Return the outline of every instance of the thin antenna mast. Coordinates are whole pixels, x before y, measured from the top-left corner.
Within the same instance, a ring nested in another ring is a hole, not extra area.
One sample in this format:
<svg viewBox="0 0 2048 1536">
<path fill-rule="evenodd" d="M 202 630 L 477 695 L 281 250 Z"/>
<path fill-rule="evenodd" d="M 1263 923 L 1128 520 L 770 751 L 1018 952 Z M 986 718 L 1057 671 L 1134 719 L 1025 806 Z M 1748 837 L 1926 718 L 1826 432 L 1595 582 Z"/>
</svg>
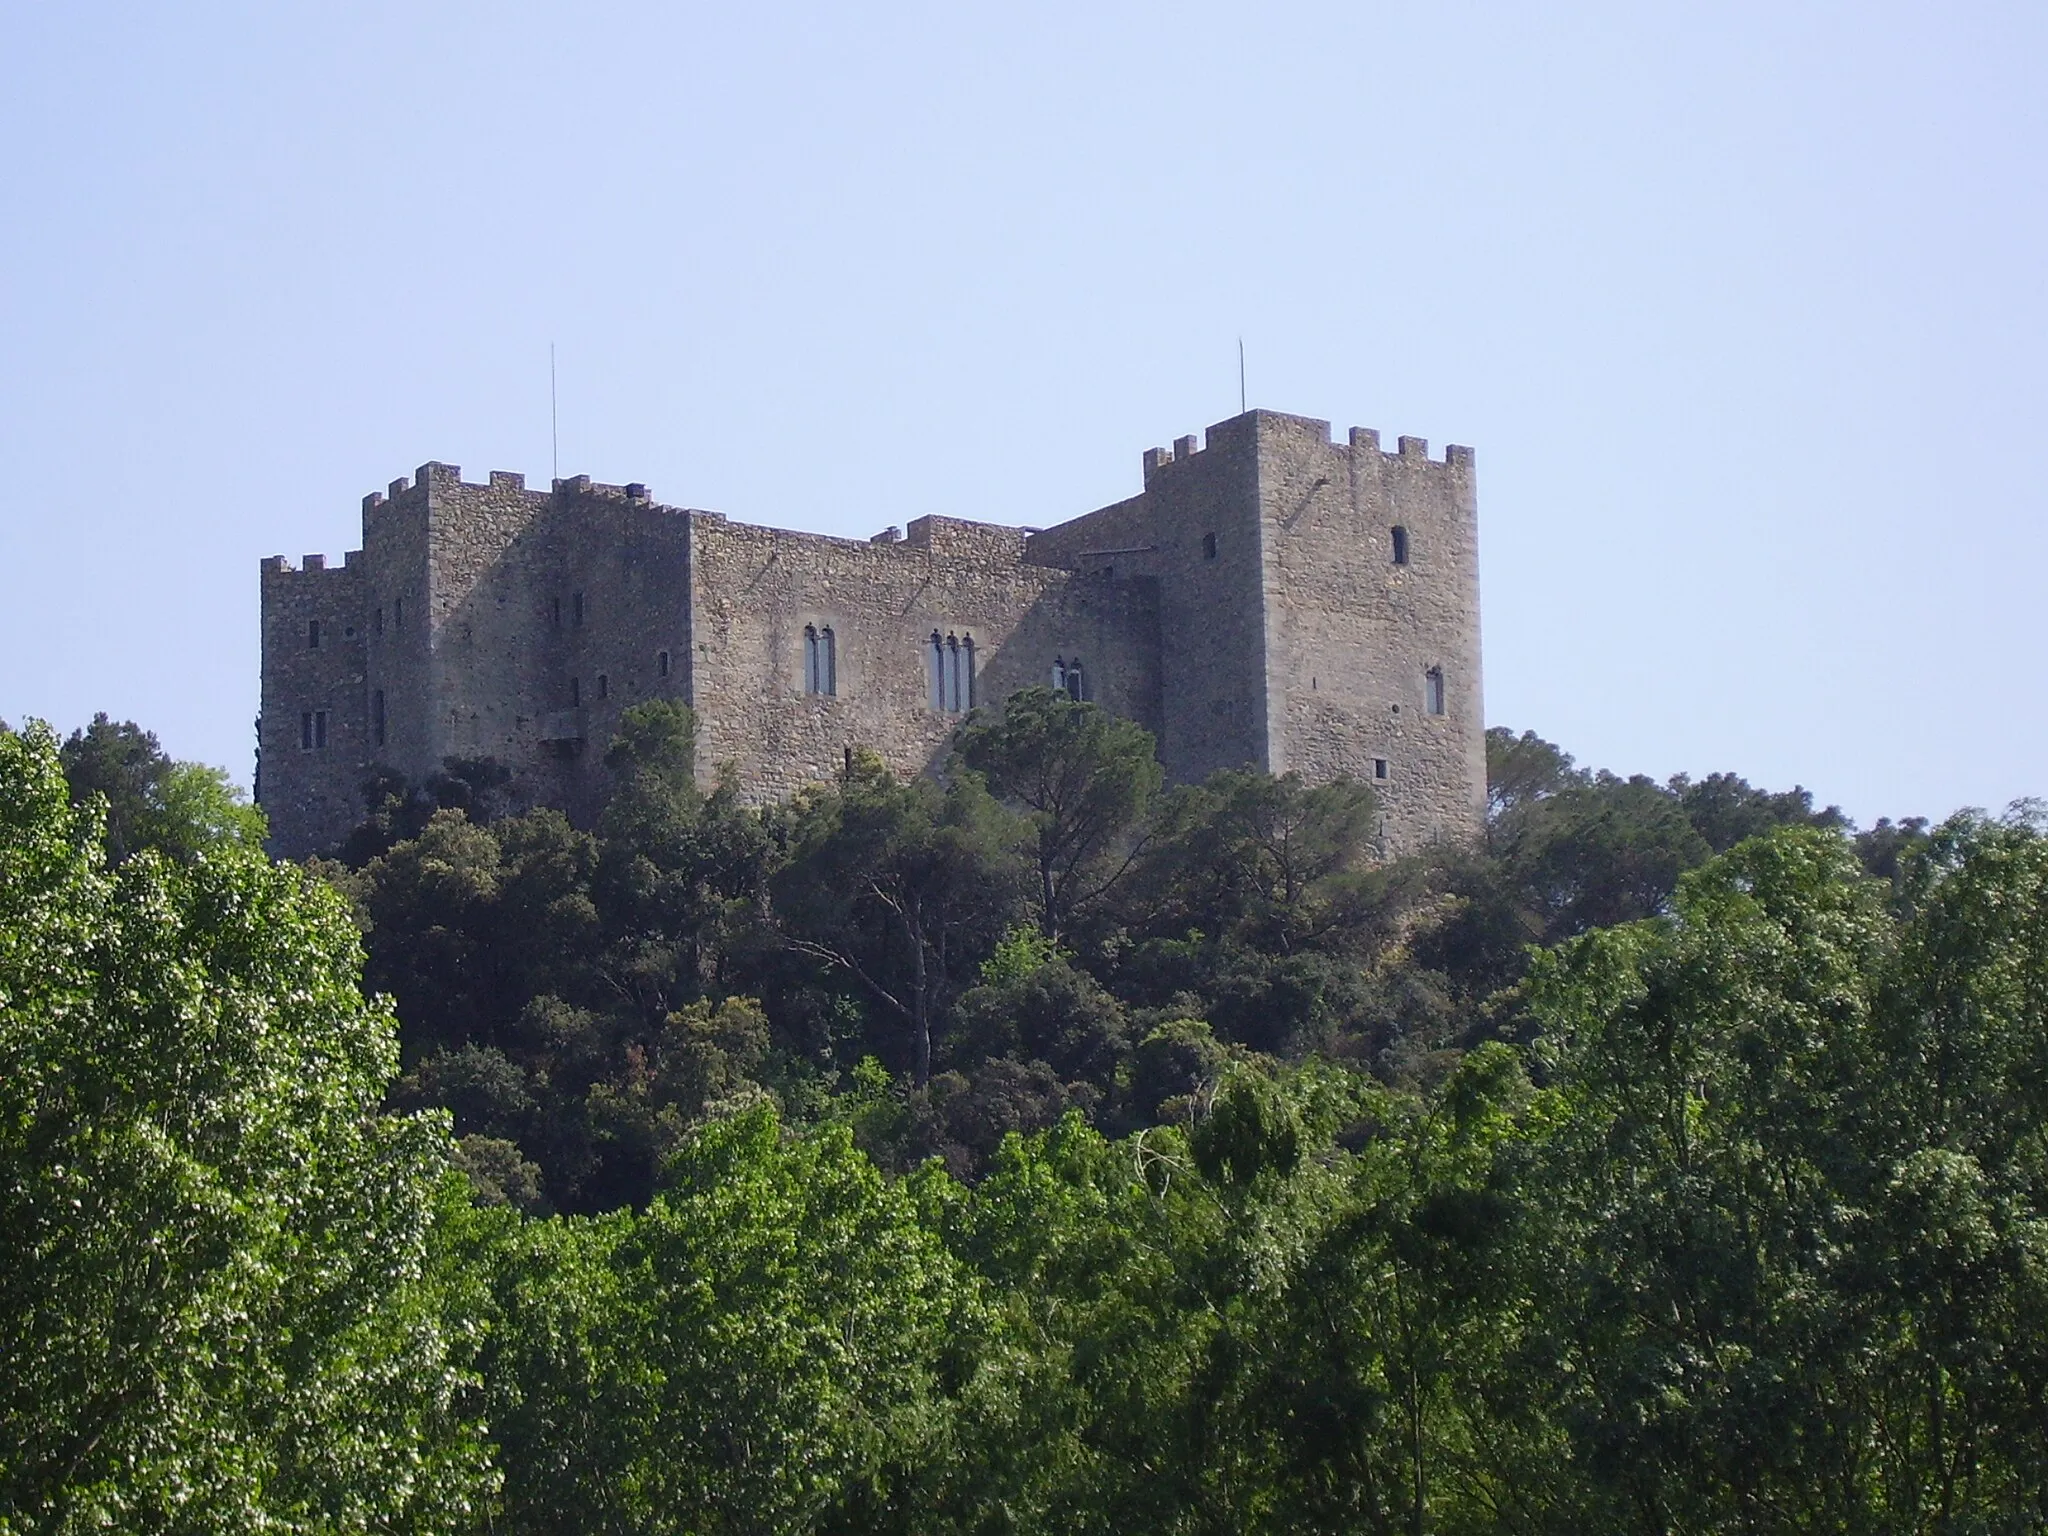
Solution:
<svg viewBox="0 0 2048 1536">
<path fill-rule="evenodd" d="M 551 418 L 551 444 L 553 464 L 553 479 L 559 479 L 559 454 L 558 409 L 556 381 L 556 344 L 551 340 L 550 347 L 550 396 Z"/>
<path fill-rule="evenodd" d="M 1240 414 L 1245 413 L 1248 408 L 1247 403 L 1245 379 L 1245 352 L 1243 339 L 1240 335 L 1238 343 L 1240 366 Z"/>
</svg>

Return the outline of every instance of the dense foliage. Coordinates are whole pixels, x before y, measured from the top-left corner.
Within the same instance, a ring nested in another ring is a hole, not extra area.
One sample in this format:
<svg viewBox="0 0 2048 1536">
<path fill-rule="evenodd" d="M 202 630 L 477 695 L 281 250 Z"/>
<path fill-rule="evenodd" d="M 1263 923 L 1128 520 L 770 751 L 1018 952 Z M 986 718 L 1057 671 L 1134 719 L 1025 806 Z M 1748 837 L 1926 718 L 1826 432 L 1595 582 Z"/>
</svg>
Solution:
<svg viewBox="0 0 2048 1536">
<path fill-rule="evenodd" d="M 404 1064 L 382 1119 L 370 1099 L 396 1066 L 392 1020 L 347 986 L 353 940 L 306 877 L 225 846 L 188 860 L 141 852 L 110 874 L 91 814 L 69 807 L 49 737 L 0 738 L 0 971 L 7 1229 L 52 1234 L 5 1250 L 0 1348 L 43 1373 L 5 1399 L 2 1530 L 285 1528 L 566 1532 L 2023 1531 L 2048 1518 L 2048 839 L 2032 812 L 1851 831 L 1837 814 L 1724 777 L 1659 784 L 1583 773 L 1537 738 L 1496 735 L 1486 844 L 1382 861 L 1367 793 L 1239 773 L 1164 792 L 1100 720 L 1040 698 L 1011 718 L 973 722 L 948 782 L 901 784 L 869 760 L 789 806 L 758 812 L 696 789 L 686 713 L 640 711 L 612 751 L 621 789 L 590 832 L 387 784 L 349 866 L 323 867 L 355 899 L 376 984 L 395 993 Z M 327 1213 L 281 1247 L 273 1200 Z M 108 1347 L 123 1317 L 157 1357 Z M 128 1396 L 189 1390 L 170 1416 Z M 224 1295 L 261 1297 L 209 1333 Z M 318 1399 L 324 1460 L 299 1428 Z M 446 1106 L 460 1144 L 416 1110 Z M 212 1140 L 185 1128 L 221 1103 Z M 1078 794 L 1090 771 L 1131 779 Z"/>
<path fill-rule="evenodd" d="M 1486 845 L 1385 862 L 1370 789 L 1239 771 L 1163 792 L 1149 737 L 1135 725 L 1041 687 L 968 721 L 946 782 L 900 779 L 859 753 L 837 781 L 765 810 L 743 806 L 731 786 L 699 792 L 690 712 L 670 703 L 633 709 L 608 757 L 620 786 L 598 826 L 580 831 L 555 812 L 502 815 L 491 764 L 454 762 L 429 785 L 372 784 L 373 812 L 330 874 L 355 898 L 367 933 L 370 987 L 395 996 L 406 1053 L 396 1104 L 450 1108 L 469 1161 L 528 1208 L 594 1213 L 649 1199 L 662 1158 L 692 1125 L 737 1093 L 766 1092 L 797 1122 L 844 1117 L 856 1067 L 870 1058 L 896 1080 L 896 1092 L 852 1116 L 862 1148 L 895 1172 L 937 1154 L 958 1177 L 978 1177 L 1006 1133 L 1047 1129 L 1071 1108 L 1112 1136 L 1186 1117 L 1222 1062 L 1251 1056 L 1343 1062 L 1392 1085 L 1428 1087 L 1474 1044 L 1531 1033 L 1518 982 L 1531 946 L 1666 910 L 1681 874 L 1750 835 L 1782 825 L 1842 826 L 1801 791 L 1769 795 L 1730 775 L 1666 784 L 1585 773 L 1536 737 L 1493 736 L 1493 802 Z M 1920 833 L 1887 826 L 1869 840 L 1873 859 Z"/>
</svg>

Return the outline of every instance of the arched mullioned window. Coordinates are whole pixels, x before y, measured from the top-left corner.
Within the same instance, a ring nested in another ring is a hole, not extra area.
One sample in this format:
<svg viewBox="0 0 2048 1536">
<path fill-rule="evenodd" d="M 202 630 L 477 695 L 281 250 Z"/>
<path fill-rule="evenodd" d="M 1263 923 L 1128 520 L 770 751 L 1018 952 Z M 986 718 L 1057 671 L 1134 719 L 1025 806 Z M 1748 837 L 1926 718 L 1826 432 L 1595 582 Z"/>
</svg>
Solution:
<svg viewBox="0 0 2048 1536">
<path fill-rule="evenodd" d="M 807 695 L 836 696 L 836 641 L 833 629 L 806 625 L 804 632 L 804 690 Z"/>
<path fill-rule="evenodd" d="M 1076 658 L 1066 663 L 1065 674 L 1065 690 L 1071 699 L 1078 702 L 1086 698 L 1084 674 L 1080 659 Z"/>
<path fill-rule="evenodd" d="M 932 708 L 951 713 L 963 713 L 974 708 L 976 687 L 976 648 L 972 636 L 934 631 L 930 638 L 928 681 L 929 702 Z"/>
<path fill-rule="evenodd" d="M 1392 563 L 1398 566 L 1407 566 L 1410 562 L 1410 543 L 1408 530 L 1402 526 L 1396 526 L 1391 529 Z"/>
</svg>

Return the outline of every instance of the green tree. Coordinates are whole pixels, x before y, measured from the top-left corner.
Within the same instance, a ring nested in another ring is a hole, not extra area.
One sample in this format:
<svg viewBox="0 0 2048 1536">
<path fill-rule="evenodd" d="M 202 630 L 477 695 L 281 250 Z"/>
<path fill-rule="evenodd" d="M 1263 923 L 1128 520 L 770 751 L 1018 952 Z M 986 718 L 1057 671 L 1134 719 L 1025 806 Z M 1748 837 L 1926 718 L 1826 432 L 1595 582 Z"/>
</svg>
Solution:
<svg viewBox="0 0 2048 1536">
<path fill-rule="evenodd" d="M 428 1247 L 451 1148 L 437 1123 L 380 1116 L 377 1101 L 397 1062 L 392 1018 L 359 994 L 360 948 L 342 905 L 328 889 L 227 839 L 184 864 L 145 849 L 110 872 L 97 810 L 71 807 L 54 738 L 38 725 L 0 740 L 0 1223 L 0 1527 L 19 1531 L 460 1528 L 486 1482 L 482 1436 L 462 1411 L 461 1353 L 429 1265 Z"/>
<path fill-rule="evenodd" d="M 974 717 L 955 735 L 957 761 L 982 776 L 998 799 L 1022 809 L 1032 823 L 1038 919 L 1046 937 L 1058 943 L 1077 916 L 1112 892 L 1130 867 L 1134 834 L 1163 779 L 1151 736 L 1140 725 L 1040 685 L 1011 695 L 995 718 Z"/>
<path fill-rule="evenodd" d="M 163 752 L 155 735 L 132 722 L 115 723 L 99 712 L 88 727 L 73 732 L 59 752 L 73 805 L 85 806 L 96 795 L 105 803 L 106 848 L 111 861 L 119 863 L 145 848 L 153 848 L 174 859 L 189 861 L 204 851 L 228 844 L 259 851 L 268 832 L 265 818 L 221 768 L 173 760 Z"/>
<path fill-rule="evenodd" d="M 487 1357 L 490 1397 L 508 1481 L 493 1528 L 512 1532 L 795 1532 L 828 1528 L 848 1510 L 890 1505 L 892 1480 L 921 1465 L 960 1344 L 974 1333 L 975 1289 L 921 1217 L 921 1203 L 944 1198 L 932 1174 L 887 1184 L 841 1128 L 788 1141 L 771 1109 L 760 1108 L 704 1126 L 676 1154 L 666 1187 L 642 1214 L 528 1225 L 511 1244 L 482 1250 L 496 1269 L 497 1319 Z"/>
<path fill-rule="evenodd" d="M 854 980 L 871 1000 L 908 1027 L 913 1083 L 921 1088 L 930 1078 L 934 1023 L 945 1000 L 990 952 L 1008 928 L 1016 907 L 1016 828 L 975 779 L 964 777 L 943 789 L 925 777 L 901 781 L 873 754 L 856 753 L 840 784 L 801 792 L 789 811 L 787 861 L 773 879 L 773 908 L 778 932 L 787 948 Z"/>
</svg>

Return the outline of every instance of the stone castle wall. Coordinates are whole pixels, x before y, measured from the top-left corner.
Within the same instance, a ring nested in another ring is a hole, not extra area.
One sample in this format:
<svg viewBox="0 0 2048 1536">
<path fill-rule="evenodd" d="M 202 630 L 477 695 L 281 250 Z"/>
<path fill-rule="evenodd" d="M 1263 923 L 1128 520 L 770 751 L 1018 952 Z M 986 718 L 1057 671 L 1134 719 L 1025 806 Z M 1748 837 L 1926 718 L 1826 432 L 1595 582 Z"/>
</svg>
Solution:
<svg viewBox="0 0 2048 1536">
<path fill-rule="evenodd" d="M 609 788 L 601 757 L 624 709 L 647 698 L 680 697 L 698 711 L 700 778 L 734 772 L 747 799 L 770 800 L 838 772 L 850 747 L 871 747 L 902 772 L 940 767 L 963 704 L 989 705 L 1064 668 L 1081 670 L 1086 696 L 1154 732 L 1166 770 L 1178 781 L 1241 765 L 1370 779 L 1382 794 L 1388 847 L 1476 831 L 1484 794 L 1474 503 L 1469 450 L 1434 463 L 1415 439 L 1384 455 L 1370 432 L 1333 445 L 1324 422 L 1255 411 L 1146 455 L 1140 495 L 1039 533 L 933 516 L 867 542 L 785 532 L 654 502 L 644 488 L 566 479 L 541 492 L 500 471 L 475 485 L 438 462 L 364 500 L 364 549 L 337 570 L 264 561 L 263 797 L 277 852 L 295 856 L 331 846 L 362 816 L 361 783 L 379 766 L 420 781 L 452 757 L 492 757 L 514 770 L 514 805 L 552 804 L 587 822 Z M 933 636 L 944 652 L 973 648 L 972 701 L 933 692 Z M 830 677 L 806 677 L 807 636 L 830 636 Z M 327 745 L 306 747 L 301 724 L 312 707 L 327 710 Z M 1387 546 L 1392 526 L 1408 529 L 1408 564 L 1395 567 Z M 1429 670 L 1444 676 L 1444 714 L 1429 713 Z M 304 644 L 316 616 L 324 644 Z"/>
<path fill-rule="evenodd" d="M 1346 444 L 1331 443 L 1325 422 L 1261 414 L 1261 509 L 1265 546 L 1266 695 L 1270 709 L 1268 766 L 1277 773 L 1295 769 L 1314 782 L 1346 775 L 1372 783 L 1379 796 L 1385 842 L 1395 851 L 1436 839 L 1476 835 L 1484 815 L 1485 759 L 1477 573 L 1476 505 L 1471 451 L 1454 447 L 1436 462 L 1420 438 L 1402 437 L 1396 454 L 1381 453 L 1377 433 L 1355 428 Z M 1401 530 L 1402 560 L 1396 560 L 1395 529 Z"/>
</svg>

